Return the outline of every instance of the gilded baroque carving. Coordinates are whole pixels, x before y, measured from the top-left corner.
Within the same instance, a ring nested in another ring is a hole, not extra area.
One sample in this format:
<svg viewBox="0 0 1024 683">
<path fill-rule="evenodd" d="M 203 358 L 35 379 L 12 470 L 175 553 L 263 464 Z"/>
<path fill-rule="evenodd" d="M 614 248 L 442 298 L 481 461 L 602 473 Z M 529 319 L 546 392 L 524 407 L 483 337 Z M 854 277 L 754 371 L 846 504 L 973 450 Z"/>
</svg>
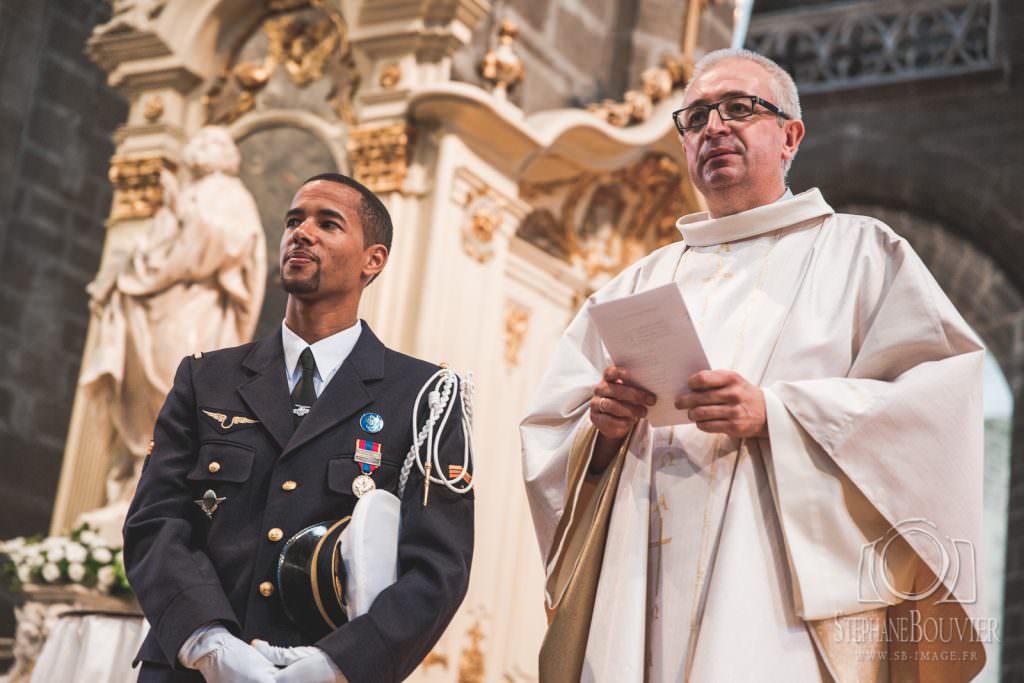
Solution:
<svg viewBox="0 0 1024 683">
<path fill-rule="evenodd" d="M 509 369 L 518 367 L 519 355 L 528 331 L 530 314 L 529 310 L 520 304 L 513 302 L 507 302 L 505 310 L 505 359 L 506 365 Z"/>
<path fill-rule="evenodd" d="M 506 97 L 508 92 L 524 79 L 525 70 L 522 59 L 513 51 L 512 44 L 517 35 L 519 30 L 516 24 L 510 20 L 506 19 L 500 25 L 498 36 L 498 45 L 485 54 L 479 67 L 481 75 L 488 84 L 493 93 L 502 98 Z"/>
<path fill-rule="evenodd" d="M 340 33 L 332 20 L 328 17 L 314 22 L 306 21 L 293 15 L 287 15 L 267 19 L 264 23 L 264 29 L 270 40 L 270 58 L 274 63 L 283 65 L 289 77 L 295 85 L 302 87 L 322 77 L 328 58 L 338 45 L 339 40 L 344 34 L 343 29 Z"/>
<path fill-rule="evenodd" d="M 385 65 L 382 69 L 379 79 L 379 85 L 385 89 L 391 89 L 397 86 L 402 78 L 402 71 L 400 65 L 396 62 L 392 62 Z"/>
<path fill-rule="evenodd" d="M 674 158 L 662 153 L 650 153 L 638 162 L 611 172 L 581 174 L 572 178 L 542 183 L 522 183 L 519 196 L 538 205 L 555 201 L 555 205 L 536 208 L 521 224 L 517 235 L 553 256 L 567 262 L 590 281 L 614 275 L 627 265 L 658 247 L 679 238 L 674 224 L 678 217 L 697 208 L 697 201 L 683 168 Z"/>
<path fill-rule="evenodd" d="M 163 200 L 163 187 L 161 183 L 161 171 L 166 170 L 173 173 L 176 169 L 176 164 L 163 156 L 114 156 L 111 160 L 108 176 L 114 188 L 114 198 L 110 217 L 112 221 L 147 218 L 153 216 Z"/>
<path fill-rule="evenodd" d="M 408 170 L 411 130 L 403 123 L 382 126 L 368 126 L 354 127 L 350 129 L 347 145 L 353 176 L 375 192 L 400 191 Z"/>
<path fill-rule="evenodd" d="M 479 621 L 475 621 L 466 634 L 470 641 L 470 645 L 462 651 L 457 679 L 458 683 L 480 683 L 484 680 L 485 664 L 484 655 L 480 645 L 484 637 Z"/>
<path fill-rule="evenodd" d="M 689 69 L 684 58 L 664 56 L 659 66 L 645 70 L 641 75 L 642 89 L 626 91 L 621 102 L 609 99 L 588 106 L 587 110 L 615 127 L 623 127 L 648 120 L 653 112 L 653 106 L 670 95 L 674 89 L 684 86 L 688 78 Z"/>
<path fill-rule="evenodd" d="M 424 670 L 434 666 L 438 666 L 447 671 L 449 667 L 449 660 L 447 655 L 439 653 L 432 649 L 423 660 L 420 667 Z"/>
<path fill-rule="evenodd" d="M 222 75 L 203 97 L 208 123 L 228 124 L 255 108 L 258 95 L 281 68 L 295 87 L 304 88 L 324 78 L 331 80 L 332 88 L 327 97 L 336 114 L 348 124 L 355 123 L 352 102 L 359 81 L 344 18 L 323 0 L 272 0 L 266 4 L 269 13 L 260 26 L 269 41 L 264 58 L 241 61 L 233 60 Z"/>
<path fill-rule="evenodd" d="M 501 224 L 501 213 L 500 206 L 497 200 L 487 189 L 477 192 L 472 192 L 467 195 L 462 230 L 462 243 L 464 251 L 472 258 L 481 263 L 485 263 L 493 257 L 494 253 L 493 241 L 495 233 Z"/>
</svg>

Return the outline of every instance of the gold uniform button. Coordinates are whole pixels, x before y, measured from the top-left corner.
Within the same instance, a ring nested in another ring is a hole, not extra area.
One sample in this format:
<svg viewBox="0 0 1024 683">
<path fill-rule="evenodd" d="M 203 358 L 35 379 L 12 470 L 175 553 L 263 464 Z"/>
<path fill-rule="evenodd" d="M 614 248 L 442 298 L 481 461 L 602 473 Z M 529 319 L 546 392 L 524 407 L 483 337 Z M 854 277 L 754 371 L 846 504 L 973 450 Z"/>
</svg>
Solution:
<svg viewBox="0 0 1024 683">
<path fill-rule="evenodd" d="M 281 489 L 285 491 L 292 491 L 296 489 L 298 485 L 296 481 L 290 480 L 284 481 L 281 486 Z"/>
<path fill-rule="evenodd" d="M 220 471 L 221 467 L 220 463 L 216 461 L 212 461 L 208 466 L 208 471 L 214 474 Z"/>
<path fill-rule="evenodd" d="M 273 528 L 268 531 L 267 536 L 268 540 L 272 542 L 276 542 L 280 541 L 283 537 L 283 531 L 279 528 Z"/>
<path fill-rule="evenodd" d="M 275 591 L 273 583 L 269 581 L 265 581 L 259 584 L 259 593 L 264 597 L 271 597 Z"/>
</svg>

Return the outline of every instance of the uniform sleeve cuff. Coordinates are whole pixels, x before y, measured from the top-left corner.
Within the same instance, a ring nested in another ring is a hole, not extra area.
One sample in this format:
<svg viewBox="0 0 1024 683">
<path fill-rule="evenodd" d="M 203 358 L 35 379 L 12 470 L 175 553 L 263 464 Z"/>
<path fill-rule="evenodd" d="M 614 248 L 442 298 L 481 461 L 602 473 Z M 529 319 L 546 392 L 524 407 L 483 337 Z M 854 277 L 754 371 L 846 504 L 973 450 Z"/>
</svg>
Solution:
<svg viewBox="0 0 1024 683">
<path fill-rule="evenodd" d="M 337 666 L 348 681 L 352 683 L 373 682 L 388 682 L 396 680 L 390 649 L 371 620 L 364 614 L 316 642 L 315 646 L 323 650 Z"/>
<path fill-rule="evenodd" d="M 157 640 L 168 662 L 176 668 L 180 667 L 178 656 L 185 641 L 200 627 L 213 622 L 220 622 L 236 635 L 240 631 L 237 620 L 221 586 L 217 584 L 205 584 L 186 589 L 178 594 L 165 608 L 153 627 Z"/>
</svg>

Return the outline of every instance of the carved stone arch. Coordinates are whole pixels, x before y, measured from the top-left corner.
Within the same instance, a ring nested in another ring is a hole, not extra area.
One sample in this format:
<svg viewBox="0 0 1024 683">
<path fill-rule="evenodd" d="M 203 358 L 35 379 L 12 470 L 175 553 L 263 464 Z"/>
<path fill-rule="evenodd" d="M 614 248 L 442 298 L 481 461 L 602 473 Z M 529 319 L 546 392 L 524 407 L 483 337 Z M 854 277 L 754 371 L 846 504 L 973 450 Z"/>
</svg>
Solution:
<svg viewBox="0 0 1024 683">
<path fill-rule="evenodd" d="M 276 127 L 293 127 L 301 129 L 313 135 L 330 153 L 339 172 L 350 173 L 350 166 L 346 144 L 346 128 L 335 122 L 330 122 L 307 111 L 299 109 L 289 110 L 278 109 L 253 112 L 229 125 L 228 129 L 235 140 L 239 141 L 264 129 Z"/>
</svg>

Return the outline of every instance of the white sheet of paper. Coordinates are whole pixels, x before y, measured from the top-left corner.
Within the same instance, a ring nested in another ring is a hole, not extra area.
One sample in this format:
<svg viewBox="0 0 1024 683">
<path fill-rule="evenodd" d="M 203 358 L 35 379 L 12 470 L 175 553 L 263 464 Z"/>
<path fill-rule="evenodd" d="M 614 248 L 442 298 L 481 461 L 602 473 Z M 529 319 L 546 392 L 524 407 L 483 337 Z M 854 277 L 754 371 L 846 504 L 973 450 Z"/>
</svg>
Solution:
<svg viewBox="0 0 1024 683">
<path fill-rule="evenodd" d="M 685 411 L 674 408 L 675 397 L 689 392 L 687 381 L 692 374 L 711 368 L 677 284 L 671 283 L 644 292 L 591 306 L 589 313 L 614 364 L 628 370 L 635 384 L 656 395 L 657 403 L 648 409 L 647 419 L 652 426 L 659 427 L 690 422 Z"/>
</svg>

